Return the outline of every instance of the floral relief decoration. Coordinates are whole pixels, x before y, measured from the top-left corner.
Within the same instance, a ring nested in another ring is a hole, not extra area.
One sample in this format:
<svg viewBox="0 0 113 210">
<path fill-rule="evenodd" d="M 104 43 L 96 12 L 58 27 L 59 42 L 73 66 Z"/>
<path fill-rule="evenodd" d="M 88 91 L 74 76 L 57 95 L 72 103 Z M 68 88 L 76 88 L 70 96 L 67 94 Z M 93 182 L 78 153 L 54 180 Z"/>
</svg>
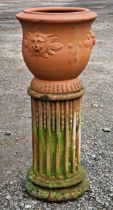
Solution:
<svg viewBox="0 0 113 210">
<path fill-rule="evenodd" d="M 96 41 L 95 38 L 95 36 L 92 30 L 90 30 L 87 36 L 87 38 L 84 43 L 86 47 L 88 47 L 92 48 Z"/>
<path fill-rule="evenodd" d="M 63 48 L 63 44 L 57 42 L 58 38 L 54 36 L 52 35 L 54 34 L 45 34 L 38 32 L 34 32 L 36 33 L 29 33 L 24 37 L 23 42 L 24 47 L 26 47 L 32 55 L 40 57 L 48 58 L 49 55 L 55 55 L 55 52 L 61 50 Z"/>
</svg>

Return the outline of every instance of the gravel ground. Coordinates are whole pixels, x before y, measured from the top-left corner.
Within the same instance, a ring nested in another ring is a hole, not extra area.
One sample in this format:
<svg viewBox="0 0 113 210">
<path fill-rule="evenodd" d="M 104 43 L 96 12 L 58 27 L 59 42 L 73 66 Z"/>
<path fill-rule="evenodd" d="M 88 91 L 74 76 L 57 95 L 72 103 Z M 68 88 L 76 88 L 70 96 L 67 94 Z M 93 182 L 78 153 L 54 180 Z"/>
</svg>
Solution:
<svg viewBox="0 0 113 210">
<path fill-rule="evenodd" d="M 0 44 L 1 48 L 0 53 L 0 210 L 66 210 L 113 210 L 113 26 L 113 0 L 106 0 L 71 1 L 45 1 L 41 3 L 35 0 L 32 1 L 28 0 L 25 1 L 21 0 L 0 0 Z M 31 165 L 32 158 L 31 143 L 31 125 L 30 102 L 30 97 L 25 93 L 32 77 L 23 61 L 21 53 L 21 28 L 19 24 L 15 19 L 15 13 L 26 7 L 30 7 L 38 5 L 76 6 L 89 7 L 98 13 L 98 17 L 93 27 L 97 38 L 97 42 L 85 72 L 81 75 L 86 89 L 86 93 L 83 99 L 82 126 L 82 163 L 87 170 L 87 175 L 90 181 L 90 189 L 84 196 L 72 202 L 68 202 L 60 204 L 52 204 L 36 200 L 30 197 L 24 190 L 24 179 L 26 175 L 28 167 Z"/>
</svg>

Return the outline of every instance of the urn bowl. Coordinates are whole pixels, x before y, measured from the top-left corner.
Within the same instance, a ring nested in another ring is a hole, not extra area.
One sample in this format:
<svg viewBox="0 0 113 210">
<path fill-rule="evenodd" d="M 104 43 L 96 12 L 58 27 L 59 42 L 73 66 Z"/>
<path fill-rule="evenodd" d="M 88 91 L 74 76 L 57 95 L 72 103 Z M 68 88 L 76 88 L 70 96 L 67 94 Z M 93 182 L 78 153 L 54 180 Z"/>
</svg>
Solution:
<svg viewBox="0 0 113 210">
<path fill-rule="evenodd" d="M 46 7 L 42 8 L 41 7 L 35 8 L 26 9 L 22 12 L 18 13 L 16 17 L 19 19 L 22 25 L 23 32 L 22 51 L 24 60 L 28 68 L 35 77 L 42 80 L 49 80 L 56 81 L 72 79 L 76 78 L 84 69 L 88 62 L 91 50 L 95 42 L 95 38 L 91 26 L 93 22 L 96 17 L 96 14 L 88 9 L 84 8 L 60 7 L 55 8 L 53 7 Z"/>
</svg>

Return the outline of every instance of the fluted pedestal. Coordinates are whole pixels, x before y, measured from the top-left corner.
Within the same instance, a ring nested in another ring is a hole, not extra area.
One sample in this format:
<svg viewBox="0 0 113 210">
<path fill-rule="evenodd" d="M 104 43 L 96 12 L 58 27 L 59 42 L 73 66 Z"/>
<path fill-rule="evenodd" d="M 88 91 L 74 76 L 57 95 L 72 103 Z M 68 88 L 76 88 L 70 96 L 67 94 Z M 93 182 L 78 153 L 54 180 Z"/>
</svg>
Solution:
<svg viewBox="0 0 113 210">
<path fill-rule="evenodd" d="M 62 201 L 74 199 L 82 194 L 86 191 L 88 187 L 88 183 L 85 177 L 85 173 L 83 169 L 80 164 L 80 155 L 81 133 L 81 101 L 84 90 L 83 86 L 80 80 L 78 78 L 74 80 L 63 81 L 59 82 L 53 82 L 43 81 L 35 79 L 32 80 L 31 85 L 28 89 L 28 93 L 31 97 L 32 115 L 32 134 L 33 156 L 33 166 L 29 169 L 28 174 L 26 180 L 26 188 L 29 193 L 37 198 L 46 200 L 51 201 Z"/>
</svg>

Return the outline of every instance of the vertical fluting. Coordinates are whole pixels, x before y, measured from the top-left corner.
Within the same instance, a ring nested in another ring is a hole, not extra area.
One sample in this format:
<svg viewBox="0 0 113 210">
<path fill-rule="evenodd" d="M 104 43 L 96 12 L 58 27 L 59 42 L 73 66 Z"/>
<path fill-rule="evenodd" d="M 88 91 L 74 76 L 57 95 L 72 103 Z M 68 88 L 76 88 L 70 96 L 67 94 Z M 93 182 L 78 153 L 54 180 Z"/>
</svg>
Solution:
<svg viewBox="0 0 113 210">
<path fill-rule="evenodd" d="M 79 102 L 79 106 L 78 104 L 79 110 L 79 122 L 78 135 L 79 142 L 78 147 L 78 163 L 79 165 L 81 160 L 80 159 L 81 143 L 81 102 L 82 102 L 80 98 Z"/>
<path fill-rule="evenodd" d="M 60 104 L 60 153 L 59 151 L 60 159 L 60 176 L 64 176 L 65 174 L 65 163 L 64 165 L 65 161 L 65 101 L 61 101 Z"/>
<path fill-rule="evenodd" d="M 70 131 L 72 129 L 73 125 L 73 103 L 71 99 L 69 102 L 69 125 Z"/>
<path fill-rule="evenodd" d="M 79 101 L 77 98 L 76 105 L 76 154 L 77 164 L 79 161 L 79 122 L 80 124 L 79 119 Z"/>
<path fill-rule="evenodd" d="M 50 150 L 50 155 L 51 171 L 51 176 L 54 177 L 55 177 L 56 171 L 56 102 L 51 102 L 51 135 Z"/>
<path fill-rule="evenodd" d="M 33 167 L 35 172 L 38 171 L 39 164 L 38 161 L 38 153 L 37 155 L 38 147 L 38 141 L 37 130 L 37 126 L 36 122 L 37 118 L 36 116 L 37 112 L 36 108 L 37 106 L 36 107 L 36 102 L 31 96 L 31 102 L 32 116 L 32 142 L 33 156 Z"/>
<path fill-rule="evenodd" d="M 59 178 L 63 176 L 67 177 L 71 175 L 76 173 L 77 168 L 77 164 L 80 164 L 80 140 L 81 136 L 80 115 L 81 99 L 77 99 L 64 101 L 43 101 L 31 98 L 32 110 L 32 116 L 33 124 L 32 133 L 33 139 L 32 143 L 33 147 L 33 163 L 34 171 L 40 175 L 40 176 L 44 175 L 44 174 L 50 178 L 55 176 Z"/>
<path fill-rule="evenodd" d="M 72 148 L 72 165 L 73 173 L 75 173 L 75 169 L 76 159 L 75 155 L 76 145 L 76 114 L 75 103 L 73 100 L 73 128 L 72 141 L 73 141 Z"/>
<path fill-rule="evenodd" d="M 65 104 L 65 118 L 66 122 L 65 125 L 66 123 L 65 127 L 66 126 L 65 130 L 66 128 L 65 139 L 65 175 L 69 174 L 68 173 L 68 162 L 69 164 L 68 159 L 68 157 L 69 153 L 68 155 L 69 145 L 69 101 L 66 101 Z"/>
<path fill-rule="evenodd" d="M 58 177 L 60 175 L 59 166 L 59 154 L 60 150 L 59 152 L 60 148 L 60 102 L 57 101 L 56 104 L 56 176 Z"/>
<path fill-rule="evenodd" d="M 64 103 L 66 102 L 62 101 L 61 102 L 61 106 L 60 104 L 61 108 L 61 131 L 65 130 L 64 129 L 64 128 L 65 124 L 64 126 L 65 122 L 64 124 L 65 118 L 65 114 Z"/>
<path fill-rule="evenodd" d="M 47 127 L 47 109 L 46 102 L 43 102 L 43 125 L 45 131 Z"/>
<path fill-rule="evenodd" d="M 51 106 L 52 108 L 51 112 L 52 118 L 52 130 L 54 133 L 55 129 L 55 118 L 56 120 L 55 111 L 55 102 L 52 102 Z"/>
<path fill-rule="evenodd" d="M 43 162 L 42 160 L 43 156 L 42 158 L 43 154 L 42 147 L 43 135 L 42 130 L 43 126 L 42 123 L 43 119 L 42 110 L 42 102 L 40 101 L 38 101 L 38 105 L 39 119 L 39 128 L 38 132 L 39 136 L 39 173 L 42 174 L 43 172 Z"/>
<path fill-rule="evenodd" d="M 51 136 L 51 106 L 50 102 L 47 102 L 47 130 L 46 134 L 47 148 L 47 176 L 50 176 L 50 169 L 51 171 L 50 166 L 51 168 L 50 161 L 50 150 Z"/>
</svg>

